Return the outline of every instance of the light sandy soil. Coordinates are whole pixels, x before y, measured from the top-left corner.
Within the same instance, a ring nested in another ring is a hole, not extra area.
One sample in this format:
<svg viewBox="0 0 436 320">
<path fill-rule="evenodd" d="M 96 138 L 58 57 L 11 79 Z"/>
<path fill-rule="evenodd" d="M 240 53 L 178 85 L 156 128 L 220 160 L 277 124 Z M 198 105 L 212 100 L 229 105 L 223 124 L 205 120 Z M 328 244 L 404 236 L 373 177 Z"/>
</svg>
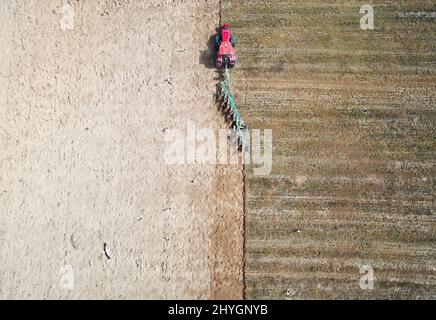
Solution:
<svg viewBox="0 0 436 320">
<path fill-rule="evenodd" d="M 237 298 L 242 298 L 242 175 L 240 166 L 167 165 L 164 160 L 164 134 L 166 129 L 177 128 L 184 129 L 188 120 L 195 121 L 198 127 L 224 127 L 213 100 L 217 73 L 200 63 L 200 55 L 219 20 L 218 1 L 159 1 L 78 1 L 65 2 L 74 10 L 74 29 L 68 30 L 72 22 L 63 20 L 62 0 L 32 1 L 0 1 L 0 255 L 0 298 Z M 104 255 L 104 242 L 109 250 L 110 260 Z"/>
</svg>

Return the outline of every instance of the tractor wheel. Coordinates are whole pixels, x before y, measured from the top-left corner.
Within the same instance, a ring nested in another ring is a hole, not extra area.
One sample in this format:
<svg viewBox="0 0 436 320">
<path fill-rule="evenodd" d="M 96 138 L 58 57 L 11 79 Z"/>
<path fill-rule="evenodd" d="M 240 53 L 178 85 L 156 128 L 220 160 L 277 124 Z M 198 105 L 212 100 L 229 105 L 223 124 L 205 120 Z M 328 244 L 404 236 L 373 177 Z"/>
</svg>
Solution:
<svg viewBox="0 0 436 320">
<path fill-rule="evenodd" d="M 234 35 L 232 35 L 230 41 L 233 47 L 236 47 L 236 36 Z"/>
<path fill-rule="evenodd" d="M 220 43 L 220 37 L 221 36 L 217 35 L 215 37 L 215 44 L 217 48 L 219 47 Z"/>
</svg>

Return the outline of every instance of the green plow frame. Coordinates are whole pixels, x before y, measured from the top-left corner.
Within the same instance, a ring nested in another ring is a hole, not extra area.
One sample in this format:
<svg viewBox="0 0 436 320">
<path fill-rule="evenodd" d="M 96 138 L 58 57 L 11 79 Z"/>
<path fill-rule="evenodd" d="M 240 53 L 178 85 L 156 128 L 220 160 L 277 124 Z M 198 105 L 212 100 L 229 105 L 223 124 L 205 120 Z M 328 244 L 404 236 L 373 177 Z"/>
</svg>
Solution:
<svg viewBox="0 0 436 320">
<path fill-rule="evenodd" d="M 247 147 L 246 142 L 244 131 L 247 127 L 241 117 L 241 115 L 236 105 L 234 95 L 231 86 L 230 77 L 227 67 L 221 72 L 220 89 L 220 98 L 224 107 L 225 111 L 229 113 L 232 117 L 233 123 L 233 129 L 236 133 L 239 141 L 239 145 L 241 146 L 243 150 Z"/>
</svg>

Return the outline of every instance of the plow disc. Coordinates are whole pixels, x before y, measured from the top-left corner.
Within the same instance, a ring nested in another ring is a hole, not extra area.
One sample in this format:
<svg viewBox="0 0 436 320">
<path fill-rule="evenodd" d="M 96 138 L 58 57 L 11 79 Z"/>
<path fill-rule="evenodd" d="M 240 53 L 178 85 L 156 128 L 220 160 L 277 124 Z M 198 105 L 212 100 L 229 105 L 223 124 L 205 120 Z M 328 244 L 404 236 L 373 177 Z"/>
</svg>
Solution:
<svg viewBox="0 0 436 320">
<path fill-rule="evenodd" d="M 236 104 L 234 95 L 231 86 L 230 76 L 226 67 L 225 69 L 221 71 L 220 80 L 220 90 L 219 99 L 225 115 L 229 117 L 232 123 L 232 128 L 234 131 L 238 140 L 238 143 L 242 150 L 247 150 L 247 143 L 245 133 L 248 127 L 241 117 L 241 115 L 238 109 Z"/>
</svg>

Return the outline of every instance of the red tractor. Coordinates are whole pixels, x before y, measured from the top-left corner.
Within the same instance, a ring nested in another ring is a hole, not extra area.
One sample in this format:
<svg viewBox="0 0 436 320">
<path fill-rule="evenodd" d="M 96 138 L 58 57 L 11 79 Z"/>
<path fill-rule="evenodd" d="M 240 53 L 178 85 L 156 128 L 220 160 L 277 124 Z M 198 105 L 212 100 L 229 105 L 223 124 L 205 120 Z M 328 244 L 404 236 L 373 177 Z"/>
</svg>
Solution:
<svg viewBox="0 0 436 320">
<path fill-rule="evenodd" d="M 219 34 L 215 38 L 215 42 L 217 51 L 216 60 L 216 68 L 233 68 L 236 63 L 236 55 L 234 49 L 236 45 L 236 39 L 235 35 L 231 33 L 229 24 L 224 24 L 221 28 Z"/>
</svg>

